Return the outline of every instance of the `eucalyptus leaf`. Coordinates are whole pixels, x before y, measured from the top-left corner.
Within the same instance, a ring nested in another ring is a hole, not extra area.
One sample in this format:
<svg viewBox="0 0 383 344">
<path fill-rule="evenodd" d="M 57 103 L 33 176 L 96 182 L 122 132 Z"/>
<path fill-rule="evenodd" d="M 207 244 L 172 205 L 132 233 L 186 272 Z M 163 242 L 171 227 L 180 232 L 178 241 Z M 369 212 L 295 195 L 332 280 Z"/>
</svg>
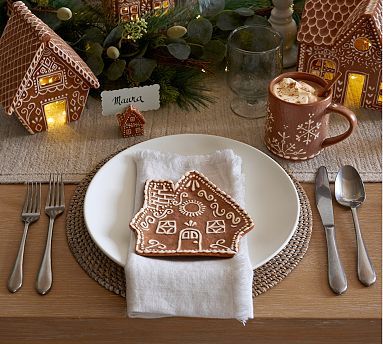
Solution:
<svg viewBox="0 0 383 344">
<path fill-rule="evenodd" d="M 210 21 L 205 18 L 199 17 L 201 18 L 191 20 L 189 23 L 187 29 L 189 39 L 195 43 L 207 44 L 206 43 L 211 39 L 213 31 L 213 27 Z"/>
<path fill-rule="evenodd" d="M 129 70 L 131 78 L 135 81 L 139 82 L 143 82 L 150 78 L 151 75 L 154 69 L 156 68 L 157 64 L 155 60 L 146 58 L 135 58 L 130 61 L 128 65 Z"/>
<path fill-rule="evenodd" d="M 247 17 L 255 15 L 254 14 L 254 10 L 253 10 L 249 8 L 241 7 L 242 8 L 238 8 L 233 11 L 241 16 Z"/>
<path fill-rule="evenodd" d="M 226 52 L 226 45 L 222 42 L 219 40 L 211 40 L 211 41 L 207 43 L 204 47 L 204 53 L 202 57 L 204 59 L 209 60 L 215 62 L 220 62 L 225 58 Z"/>
<path fill-rule="evenodd" d="M 95 55 L 101 57 L 102 54 L 104 49 L 103 48 L 100 43 L 88 42 L 86 46 L 86 52 L 87 56 L 90 56 Z"/>
<path fill-rule="evenodd" d="M 105 47 L 111 45 L 116 42 L 120 40 L 122 36 L 123 32 L 123 28 L 120 24 L 110 31 L 110 32 L 105 39 L 103 44 L 104 46 Z"/>
<path fill-rule="evenodd" d="M 217 20 L 216 24 L 218 28 L 224 31 L 231 31 L 242 25 L 242 20 L 241 16 L 233 11 L 223 11 L 217 16 Z"/>
<path fill-rule="evenodd" d="M 199 59 L 200 58 L 201 58 L 204 52 L 204 49 L 202 45 L 195 44 L 191 44 L 191 42 L 189 45 L 191 49 L 191 56 L 192 56 Z"/>
<path fill-rule="evenodd" d="M 225 6 L 225 0 L 199 0 L 199 7 L 200 13 L 204 16 L 213 16 L 224 10 Z"/>
<path fill-rule="evenodd" d="M 170 54 L 176 58 L 180 60 L 184 60 L 188 58 L 190 54 L 191 50 L 190 46 L 186 44 L 180 43 L 171 43 L 167 45 L 167 48 Z"/>
<path fill-rule="evenodd" d="M 126 62 L 125 60 L 117 59 L 109 66 L 105 73 L 109 80 L 114 81 L 118 79 L 122 76 L 126 66 Z"/>
<path fill-rule="evenodd" d="M 257 25 L 266 26 L 270 26 L 272 25 L 268 22 L 267 18 L 257 15 L 255 15 L 251 17 L 246 18 L 245 25 Z"/>
<path fill-rule="evenodd" d="M 93 55 L 89 55 L 86 61 L 86 63 L 95 75 L 97 76 L 101 74 L 104 68 L 104 63 L 102 57 L 96 54 L 91 54 Z"/>
<path fill-rule="evenodd" d="M 56 13 L 46 12 L 42 12 L 38 14 L 39 18 L 53 30 L 58 30 L 62 23 L 58 18 L 57 19 Z"/>
<path fill-rule="evenodd" d="M 85 40 L 87 40 L 98 43 L 103 44 L 105 37 L 104 33 L 98 28 L 96 27 L 92 27 L 85 30 Z"/>
</svg>

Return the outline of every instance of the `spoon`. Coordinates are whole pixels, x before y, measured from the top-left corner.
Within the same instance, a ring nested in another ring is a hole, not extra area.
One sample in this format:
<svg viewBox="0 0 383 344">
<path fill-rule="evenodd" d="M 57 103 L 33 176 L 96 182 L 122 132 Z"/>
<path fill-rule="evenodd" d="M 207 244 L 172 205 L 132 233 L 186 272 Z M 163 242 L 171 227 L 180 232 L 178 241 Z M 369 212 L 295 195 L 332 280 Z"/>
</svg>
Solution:
<svg viewBox="0 0 383 344">
<path fill-rule="evenodd" d="M 322 97 L 326 95 L 326 94 L 333 86 L 338 80 L 341 77 L 342 73 L 340 72 L 338 72 L 333 78 L 330 82 L 328 82 L 326 86 L 322 89 L 318 91 L 317 95 L 318 97 Z"/>
<path fill-rule="evenodd" d="M 357 208 L 362 204 L 365 199 L 365 191 L 363 183 L 359 174 L 354 167 L 347 165 L 341 167 L 336 177 L 335 184 L 335 195 L 337 202 L 343 206 L 351 208 L 355 228 L 357 244 L 358 258 L 358 277 L 361 283 L 368 287 L 376 282 L 376 273 L 373 266 L 364 243 L 361 232 L 357 215 Z"/>
</svg>

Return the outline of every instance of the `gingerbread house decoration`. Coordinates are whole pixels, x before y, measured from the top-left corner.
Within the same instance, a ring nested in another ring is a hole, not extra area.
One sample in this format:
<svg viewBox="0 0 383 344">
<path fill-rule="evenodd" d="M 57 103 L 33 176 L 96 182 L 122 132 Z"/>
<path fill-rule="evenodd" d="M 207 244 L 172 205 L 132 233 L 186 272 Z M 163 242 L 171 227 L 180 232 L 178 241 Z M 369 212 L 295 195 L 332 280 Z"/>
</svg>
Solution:
<svg viewBox="0 0 383 344">
<path fill-rule="evenodd" d="M 254 225 L 252 220 L 246 212 L 229 196 L 218 188 L 204 176 L 195 170 L 187 173 L 174 185 L 172 181 L 156 180 L 148 180 L 145 185 L 145 198 L 143 207 L 134 217 L 129 226 L 137 233 L 136 253 L 147 256 L 175 256 L 186 255 L 232 257 L 238 251 L 240 239 L 243 235 L 252 229 Z"/>
<path fill-rule="evenodd" d="M 342 76 L 336 84 L 333 90 L 334 101 L 342 103 L 346 106 L 354 108 L 361 107 L 379 109 L 382 105 L 382 60 L 381 56 L 382 46 L 382 29 L 381 25 L 382 11 L 382 5 L 381 0 L 306 0 L 301 23 L 297 38 L 299 43 L 298 70 L 308 72 L 322 77 L 327 80 L 331 80 L 337 72 L 341 72 Z"/>
<path fill-rule="evenodd" d="M 140 19 L 144 15 L 151 12 L 158 11 L 165 11 L 170 8 L 174 6 L 174 0 L 103 0 L 107 13 L 111 13 L 114 17 L 116 22 L 123 22 Z"/>
<path fill-rule="evenodd" d="M 130 105 L 129 105 L 126 110 L 122 113 L 116 115 L 120 128 L 122 136 L 125 137 L 137 136 L 144 135 L 144 128 L 145 120 L 143 116 L 139 111 L 139 110 Z"/>
<path fill-rule="evenodd" d="M 99 83 L 96 77 L 82 59 L 75 53 L 73 49 L 42 21 L 30 12 L 23 2 L 19 1 L 13 4 L 13 11 L 0 40 L 0 101 L 7 115 L 15 114 L 27 130 L 32 134 L 46 130 L 58 123 L 71 122 L 79 119 L 85 105 L 90 87 L 99 88 Z"/>
</svg>

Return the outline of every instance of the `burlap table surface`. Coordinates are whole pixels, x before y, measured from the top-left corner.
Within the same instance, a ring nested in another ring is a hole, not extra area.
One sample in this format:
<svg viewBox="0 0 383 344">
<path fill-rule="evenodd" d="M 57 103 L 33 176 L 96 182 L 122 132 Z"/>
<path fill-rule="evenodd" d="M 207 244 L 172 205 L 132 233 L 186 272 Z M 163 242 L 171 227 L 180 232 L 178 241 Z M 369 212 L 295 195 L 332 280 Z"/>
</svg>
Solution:
<svg viewBox="0 0 383 344">
<path fill-rule="evenodd" d="M 71 199 L 66 218 L 66 233 L 70 250 L 78 263 L 88 275 L 103 287 L 123 297 L 126 297 L 126 289 L 124 268 L 118 265 L 105 255 L 92 239 L 86 227 L 83 212 L 84 201 L 87 189 L 93 177 L 97 172 L 114 154 L 112 154 L 99 163 L 78 185 Z M 299 263 L 302 259 L 307 251 L 312 232 L 312 213 L 310 204 L 307 196 L 301 185 L 293 177 L 293 181 L 296 188 L 300 204 L 300 213 L 297 227 L 293 235 L 287 244 L 277 255 L 261 266 L 254 270 L 253 287 L 253 297 L 257 296 L 267 291 L 276 285 L 289 275 Z"/>
<path fill-rule="evenodd" d="M 145 140 L 167 135 L 186 133 L 196 133 L 223 136 L 246 143 L 270 155 L 282 165 L 296 180 L 312 182 L 319 166 L 325 165 L 329 172 L 330 180 L 334 180 L 336 173 L 341 165 L 350 164 L 359 170 L 364 181 L 369 182 L 381 182 L 381 114 L 376 111 L 358 111 L 359 126 L 354 134 L 346 140 L 325 150 L 316 158 L 302 162 L 289 162 L 272 155 L 263 144 L 265 118 L 251 120 L 235 116 L 230 109 L 230 100 L 233 96 L 223 81 L 214 80 L 212 93 L 216 98 L 216 102 L 200 112 L 193 110 L 184 112 L 174 105 L 166 106 L 156 111 L 145 112 L 146 123 L 144 136 L 133 138 L 121 138 L 116 118 L 102 116 L 100 100 L 89 97 L 86 108 L 79 121 L 45 132 L 33 135 L 29 135 L 14 116 L 8 117 L 0 109 L 0 183 L 18 183 L 31 180 L 48 181 L 50 173 L 61 172 L 66 182 L 79 182 L 95 167 L 97 163 L 117 151 Z M 333 115 L 331 119 L 331 136 L 345 131 L 347 124 L 341 117 Z"/>
</svg>

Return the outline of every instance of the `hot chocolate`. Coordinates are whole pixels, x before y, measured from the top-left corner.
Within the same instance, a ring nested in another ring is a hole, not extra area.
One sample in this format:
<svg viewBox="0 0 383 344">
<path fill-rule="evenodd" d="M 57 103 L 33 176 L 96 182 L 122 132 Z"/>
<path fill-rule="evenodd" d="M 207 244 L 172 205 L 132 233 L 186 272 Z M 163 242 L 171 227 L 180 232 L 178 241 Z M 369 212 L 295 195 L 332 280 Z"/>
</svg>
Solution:
<svg viewBox="0 0 383 344">
<path fill-rule="evenodd" d="M 303 104 L 314 103 L 324 98 L 317 96 L 318 92 L 322 87 L 314 83 L 300 80 L 295 80 L 291 78 L 283 78 L 280 82 L 276 83 L 273 87 L 273 93 L 280 99 L 291 103 L 299 104 Z"/>
</svg>

